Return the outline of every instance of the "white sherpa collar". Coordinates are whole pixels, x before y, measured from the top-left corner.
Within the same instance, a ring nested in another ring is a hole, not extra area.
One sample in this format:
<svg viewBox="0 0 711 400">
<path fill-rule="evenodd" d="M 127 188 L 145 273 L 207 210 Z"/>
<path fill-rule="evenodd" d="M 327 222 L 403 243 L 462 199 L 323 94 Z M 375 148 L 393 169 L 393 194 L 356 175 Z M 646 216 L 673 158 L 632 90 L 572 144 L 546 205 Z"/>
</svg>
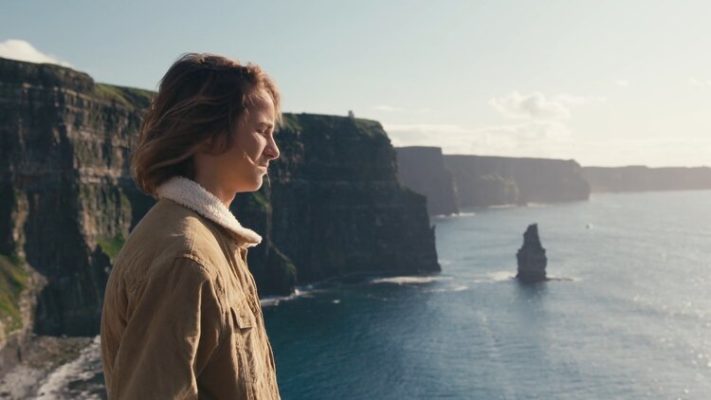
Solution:
<svg viewBox="0 0 711 400">
<path fill-rule="evenodd" d="M 180 176 L 175 176 L 160 185 L 156 188 L 156 193 L 159 198 L 166 198 L 174 201 L 195 211 L 201 215 L 226 228 L 241 239 L 239 245 L 242 247 L 252 247 L 257 245 L 261 242 L 262 238 L 259 234 L 241 225 L 230 210 L 213 194 L 196 182 L 190 179 Z"/>
</svg>

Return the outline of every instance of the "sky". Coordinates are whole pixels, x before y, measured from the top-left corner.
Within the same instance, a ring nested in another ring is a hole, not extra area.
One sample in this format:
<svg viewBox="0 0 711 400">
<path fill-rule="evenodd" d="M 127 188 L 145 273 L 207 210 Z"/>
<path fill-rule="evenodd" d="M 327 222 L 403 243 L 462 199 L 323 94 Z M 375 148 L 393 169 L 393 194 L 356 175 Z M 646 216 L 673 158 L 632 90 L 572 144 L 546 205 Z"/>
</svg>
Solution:
<svg viewBox="0 0 711 400">
<path fill-rule="evenodd" d="M 394 146 L 424 145 L 441 147 L 445 154 L 469 154 L 574 159 L 583 165 L 711 166 L 711 6 L 709 1 L 580 1 L 414 1 L 200 1 L 5 1 L 0 12 L 0 56 L 38 62 L 56 62 L 88 73 L 98 82 L 156 90 L 159 80 L 180 54 L 187 52 L 212 52 L 261 65 L 276 81 L 283 95 L 283 111 L 344 115 L 351 109 L 356 116 L 381 121 Z"/>
</svg>

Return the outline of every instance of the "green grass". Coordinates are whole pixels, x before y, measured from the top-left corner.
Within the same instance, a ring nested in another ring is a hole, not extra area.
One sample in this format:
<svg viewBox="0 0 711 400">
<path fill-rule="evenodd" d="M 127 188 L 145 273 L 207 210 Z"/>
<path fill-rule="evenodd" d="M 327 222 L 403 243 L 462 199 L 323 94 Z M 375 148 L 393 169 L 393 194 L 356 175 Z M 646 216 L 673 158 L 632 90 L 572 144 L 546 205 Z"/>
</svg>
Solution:
<svg viewBox="0 0 711 400">
<path fill-rule="evenodd" d="M 6 333 L 22 328 L 22 318 L 19 303 L 20 297 L 23 291 L 27 288 L 29 277 L 29 271 L 24 267 L 25 261 L 16 256 L 8 256 L 0 254 L 0 318 L 6 327 Z"/>
<path fill-rule="evenodd" d="M 112 262 L 123 246 L 125 242 L 125 238 L 120 234 L 116 234 L 113 238 L 101 237 L 97 239 L 97 243 L 101 248 L 104 253 L 107 254 Z"/>
<path fill-rule="evenodd" d="M 101 83 L 97 83 L 94 88 L 94 95 L 101 99 L 113 101 L 128 107 L 146 107 L 150 102 L 150 100 L 154 94 L 150 91 L 142 89 L 116 86 Z"/>
</svg>

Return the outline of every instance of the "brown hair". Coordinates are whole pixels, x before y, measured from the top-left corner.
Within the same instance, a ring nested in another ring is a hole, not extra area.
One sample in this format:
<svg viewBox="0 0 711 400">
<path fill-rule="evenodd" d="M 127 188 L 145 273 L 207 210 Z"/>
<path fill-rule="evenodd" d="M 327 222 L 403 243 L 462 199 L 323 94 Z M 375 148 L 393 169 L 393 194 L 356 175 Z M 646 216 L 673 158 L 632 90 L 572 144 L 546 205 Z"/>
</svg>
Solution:
<svg viewBox="0 0 711 400">
<path fill-rule="evenodd" d="M 142 191 L 155 196 L 155 188 L 173 176 L 180 175 L 194 180 L 193 155 L 206 144 L 214 155 L 215 143 L 219 143 L 217 154 L 224 152 L 231 146 L 234 132 L 262 88 L 272 97 L 277 123 L 281 121 L 280 96 L 276 85 L 260 67 L 253 64 L 241 65 L 238 61 L 212 54 L 188 53 L 181 56 L 169 69 L 161 80 L 158 92 L 144 118 L 140 131 L 138 142 L 131 159 L 131 170 L 134 180 Z"/>
</svg>

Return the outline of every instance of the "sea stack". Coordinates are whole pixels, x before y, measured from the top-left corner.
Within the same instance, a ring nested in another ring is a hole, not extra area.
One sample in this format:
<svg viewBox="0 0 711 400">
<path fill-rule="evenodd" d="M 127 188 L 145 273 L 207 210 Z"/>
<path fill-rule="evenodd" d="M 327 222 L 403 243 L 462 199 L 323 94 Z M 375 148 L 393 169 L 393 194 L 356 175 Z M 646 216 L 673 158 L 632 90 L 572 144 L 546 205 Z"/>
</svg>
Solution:
<svg viewBox="0 0 711 400">
<path fill-rule="evenodd" d="M 546 250 L 542 246 L 539 238 L 537 224 L 530 224 L 524 234 L 524 242 L 522 248 L 517 252 L 518 270 L 516 278 L 525 283 L 533 283 L 547 280 L 545 268 L 547 264 Z"/>
</svg>

